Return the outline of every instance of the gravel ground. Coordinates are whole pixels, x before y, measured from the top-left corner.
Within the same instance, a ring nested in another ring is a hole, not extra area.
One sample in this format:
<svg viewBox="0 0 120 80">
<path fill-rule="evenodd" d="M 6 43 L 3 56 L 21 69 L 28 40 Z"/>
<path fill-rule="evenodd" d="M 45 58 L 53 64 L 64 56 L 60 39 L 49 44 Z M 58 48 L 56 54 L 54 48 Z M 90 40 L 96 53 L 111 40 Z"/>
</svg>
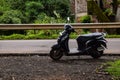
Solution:
<svg viewBox="0 0 120 80">
<path fill-rule="evenodd" d="M 102 66 L 105 62 L 109 61 L 113 61 L 114 60 L 119 59 L 119 56 L 104 56 L 99 59 L 96 60 L 91 58 L 90 56 L 71 57 L 64 57 L 59 61 L 56 62 L 51 60 L 48 56 L 40 56 L 34 55 L 36 56 L 10 56 L 6 57 L 4 56 L 0 57 L 0 80 L 112 80 L 112 77 L 104 72 L 103 71 Z"/>
</svg>

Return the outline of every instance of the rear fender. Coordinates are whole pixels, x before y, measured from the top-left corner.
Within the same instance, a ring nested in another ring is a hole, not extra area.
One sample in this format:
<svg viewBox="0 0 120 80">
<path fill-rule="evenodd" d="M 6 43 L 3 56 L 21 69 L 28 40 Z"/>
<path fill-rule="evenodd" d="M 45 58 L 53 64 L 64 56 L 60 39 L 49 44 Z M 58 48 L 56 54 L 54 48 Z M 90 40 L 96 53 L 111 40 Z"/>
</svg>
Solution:
<svg viewBox="0 0 120 80">
<path fill-rule="evenodd" d="M 107 41 L 103 39 L 104 40 L 96 40 L 98 41 L 91 40 L 87 41 L 86 44 L 87 48 L 89 46 L 91 46 L 99 44 L 105 47 L 106 48 L 107 48 L 107 44 L 106 46 Z"/>
<path fill-rule="evenodd" d="M 106 45 L 107 41 L 105 40 L 98 40 L 97 42 L 99 43 L 106 48 L 107 48 L 107 43 Z"/>
</svg>

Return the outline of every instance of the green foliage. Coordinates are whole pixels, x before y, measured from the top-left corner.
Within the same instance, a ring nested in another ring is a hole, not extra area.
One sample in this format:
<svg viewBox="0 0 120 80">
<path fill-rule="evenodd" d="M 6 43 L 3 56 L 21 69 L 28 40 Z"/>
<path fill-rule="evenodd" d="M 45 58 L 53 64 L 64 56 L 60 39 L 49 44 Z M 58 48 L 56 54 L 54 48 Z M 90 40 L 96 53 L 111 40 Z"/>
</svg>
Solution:
<svg viewBox="0 0 120 80">
<path fill-rule="evenodd" d="M 59 34 L 60 30 L 33 30 L 35 31 L 31 30 L 28 30 L 27 33 L 26 37 L 23 39 L 54 39 L 58 37 L 58 32 Z"/>
<path fill-rule="evenodd" d="M 35 21 L 36 24 L 41 23 L 65 23 L 65 20 L 60 17 L 61 16 L 58 17 L 58 14 L 57 16 L 58 18 L 51 17 L 47 16 L 45 13 L 41 13 L 41 15 L 40 13 Z"/>
<path fill-rule="evenodd" d="M 14 34 L 7 36 L 2 36 L 4 35 L 0 36 L 0 38 L 1 40 L 8 39 L 6 40 L 10 39 L 8 40 L 21 39 L 56 39 L 58 37 L 59 33 L 61 30 L 27 30 L 26 32 L 28 33 L 26 35 L 18 34 Z"/>
<path fill-rule="evenodd" d="M 26 30 L 26 35 L 34 34 L 35 32 L 35 30 Z"/>
<path fill-rule="evenodd" d="M 81 17 L 80 18 L 80 22 L 83 23 L 91 23 L 91 19 L 90 15 L 86 15 Z M 88 29 L 81 29 L 83 30 L 82 33 L 85 32 L 86 33 L 90 30 Z"/>
<path fill-rule="evenodd" d="M 51 23 L 55 22 L 56 23 L 61 22 L 59 23 L 64 22 L 65 22 L 66 17 L 70 16 L 71 12 L 70 14 L 70 1 L 68 0 L 33 0 L 35 1 L 31 0 L 1 0 L 0 3 L 0 23 L 9 23 L 13 24 L 20 23 L 35 23 L 33 22 L 38 23 Z M 21 15 L 22 19 L 20 17 L 12 16 L 10 15 L 16 15 L 16 14 L 16 13 L 12 11 L 16 11 L 18 12 L 17 14 L 20 15 Z M 10 18 L 13 17 L 13 19 Z M 41 18 L 42 17 L 44 18 Z"/>
<path fill-rule="evenodd" d="M 108 9 L 106 9 L 104 13 L 108 16 L 115 16 L 115 15 L 109 7 Z"/>
<path fill-rule="evenodd" d="M 91 17 L 89 15 L 85 15 L 85 16 L 80 17 L 80 22 L 83 23 L 90 23 L 91 21 Z"/>
<path fill-rule="evenodd" d="M 4 9 L 1 5 L 0 7 L 0 16 L 2 16 L 4 12 Z"/>
<path fill-rule="evenodd" d="M 26 0 L 4 0 L 10 7 L 11 9 L 16 10 L 23 10 L 25 6 L 24 7 Z"/>
<path fill-rule="evenodd" d="M 41 0 L 42 4 L 44 5 L 45 13 L 49 16 L 50 16 L 54 17 L 55 15 L 54 16 L 54 11 L 57 11 L 55 12 L 59 13 L 62 18 L 66 18 L 66 17 L 70 16 L 70 0 Z"/>
<path fill-rule="evenodd" d="M 56 0 L 56 9 L 55 9 L 57 13 L 59 13 L 62 17 L 62 18 L 66 17 L 65 18 L 71 15 L 69 14 L 71 13 L 70 10 L 70 0 Z"/>
<path fill-rule="evenodd" d="M 44 13 L 41 13 L 41 15 L 40 13 L 35 21 L 35 23 L 51 23 L 51 18 Z"/>
<path fill-rule="evenodd" d="M 24 39 L 37 39 L 39 37 L 34 34 L 31 34 L 26 36 L 25 35 Z"/>
<path fill-rule="evenodd" d="M 0 17 L 0 23 L 13 24 L 23 23 L 24 19 L 25 19 L 21 12 L 16 10 L 12 10 L 8 11 L 4 11 L 6 12 L 1 16 Z"/>
<path fill-rule="evenodd" d="M 14 34 L 6 36 L 2 35 L 1 37 L 0 35 L 0 40 L 9 40 L 22 39 L 57 39 L 59 35 L 59 32 L 60 34 L 61 30 L 27 30 L 26 33 L 27 31 L 26 35 L 20 34 Z M 120 35 L 107 35 L 106 38 L 120 38 Z M 74 39 L 77 38 L 78 34 L 74 33 L 73 32 L 70 36 L 70 38 Z M 83 32 L 85 31 L 81 32 L 81 36 L 82 34 L 86 34 L 89 32 Z"/>
<path fill-rule="evenodd" d="M 39 1 L 39 3 L 34 1 L 29 1 L 31 2 L 28 2 L 24 5 L 26 5 L 26 13 L 29 18 L 29 21 L 32 22 L 36 19 L 38 14 L 43 11 L 41 10 L 45 8 L 44 7 Z"/>
<path fill-rule="evenodd" d="M 112 76 L 116 79 L 114 80 L 119 80 L 120 78 L 120 60 L 116 60 L 118 61 L 106 63 L 109 65 L 106 70 L 109 74 L 114 75 Z"/>
<path fill-rule="evenodd" d="M 9 8 L 10 10 L 9 6 L 10 8 L 10 4 L 7 3 L 10 1 L 4 0 L 0 0 L 0 6 L 4 8 L 4 9 Z"/>
<path fill-rule="evenodd" d="M 1 0 L 0 3 L 0 16 L 3 15 L 4 12 L 10 9 L 7 3 L 5 2 L 3 1 L 5 0 Z"/>
<path fill-rule="evenodd" d="M 1 39 L 9 40 L 13 39 L 11 40 L 22 39 L 26 36 L 19 34 L 13 34 L 9 36 L 1 36 Z"/>
<path fill-rule="evenodd" d="M 75 39 L 76 39 L 78 35 L 75 33 L 71 33 L 70 38 Z"/>
<path fill-rule="evenodd" d="M 120 35 L 107 35 L 106 38 L 120 38 Z"/>
</svg>

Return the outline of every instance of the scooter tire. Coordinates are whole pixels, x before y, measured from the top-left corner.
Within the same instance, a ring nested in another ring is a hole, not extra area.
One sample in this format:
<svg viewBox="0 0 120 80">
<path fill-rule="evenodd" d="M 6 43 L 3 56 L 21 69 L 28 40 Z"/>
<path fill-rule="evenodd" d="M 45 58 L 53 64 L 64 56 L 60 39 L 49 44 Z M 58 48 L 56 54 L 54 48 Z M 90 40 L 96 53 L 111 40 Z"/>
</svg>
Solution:
<svg viewBox="0 0 120 80">
<path fill-rule="evenodd" d="M 50 58 L 51 58 L 56 61 L 60 59 L 63 55 L 63 51 L 62 53 L 61 50 L 56 49 L 53 49 L 50 51 L 50 55 L 49 53 Z"/>
<path fill-rule="evenodd" d="M 93 59 L 97 59 L 101 57 L 102 56 L 104 51 L 98 51 L 94 50 L 90 52 L 91 57 L 93 57 Z"/>
</svg>

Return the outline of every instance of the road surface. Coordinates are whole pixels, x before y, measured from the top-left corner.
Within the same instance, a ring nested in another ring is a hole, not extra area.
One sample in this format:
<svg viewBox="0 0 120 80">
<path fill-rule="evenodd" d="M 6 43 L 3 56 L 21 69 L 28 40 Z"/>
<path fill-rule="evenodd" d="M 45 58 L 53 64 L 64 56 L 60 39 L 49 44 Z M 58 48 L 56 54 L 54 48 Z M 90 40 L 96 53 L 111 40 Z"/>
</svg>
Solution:
<svg viewBox="0 0 120 80">
<path fill-rule="evenodd" d="M 0 54 L 10 53 L 11 54 L 15 54 L 15 53 L 19 54 L 23 53 L 21 54 L 27 53 L 25 54 L 34 53 L 41 53 L 39 54 L 44 53 L 49 53 L 50 50 L 52 45 L 56 43 L 56 40 L 0 40 Z M 108 43 L 107 42 L 108 47 L 109 48 L 105 50 L 105 54 L 119 54 L 120 52 L 120 39 L 107 39 Z M 78 46 L 77 45 L 76 40 L 72 40 L 74 39 L 70 40 L 69 44 L 70 48 L 74 48 Z"/>
</svg>

